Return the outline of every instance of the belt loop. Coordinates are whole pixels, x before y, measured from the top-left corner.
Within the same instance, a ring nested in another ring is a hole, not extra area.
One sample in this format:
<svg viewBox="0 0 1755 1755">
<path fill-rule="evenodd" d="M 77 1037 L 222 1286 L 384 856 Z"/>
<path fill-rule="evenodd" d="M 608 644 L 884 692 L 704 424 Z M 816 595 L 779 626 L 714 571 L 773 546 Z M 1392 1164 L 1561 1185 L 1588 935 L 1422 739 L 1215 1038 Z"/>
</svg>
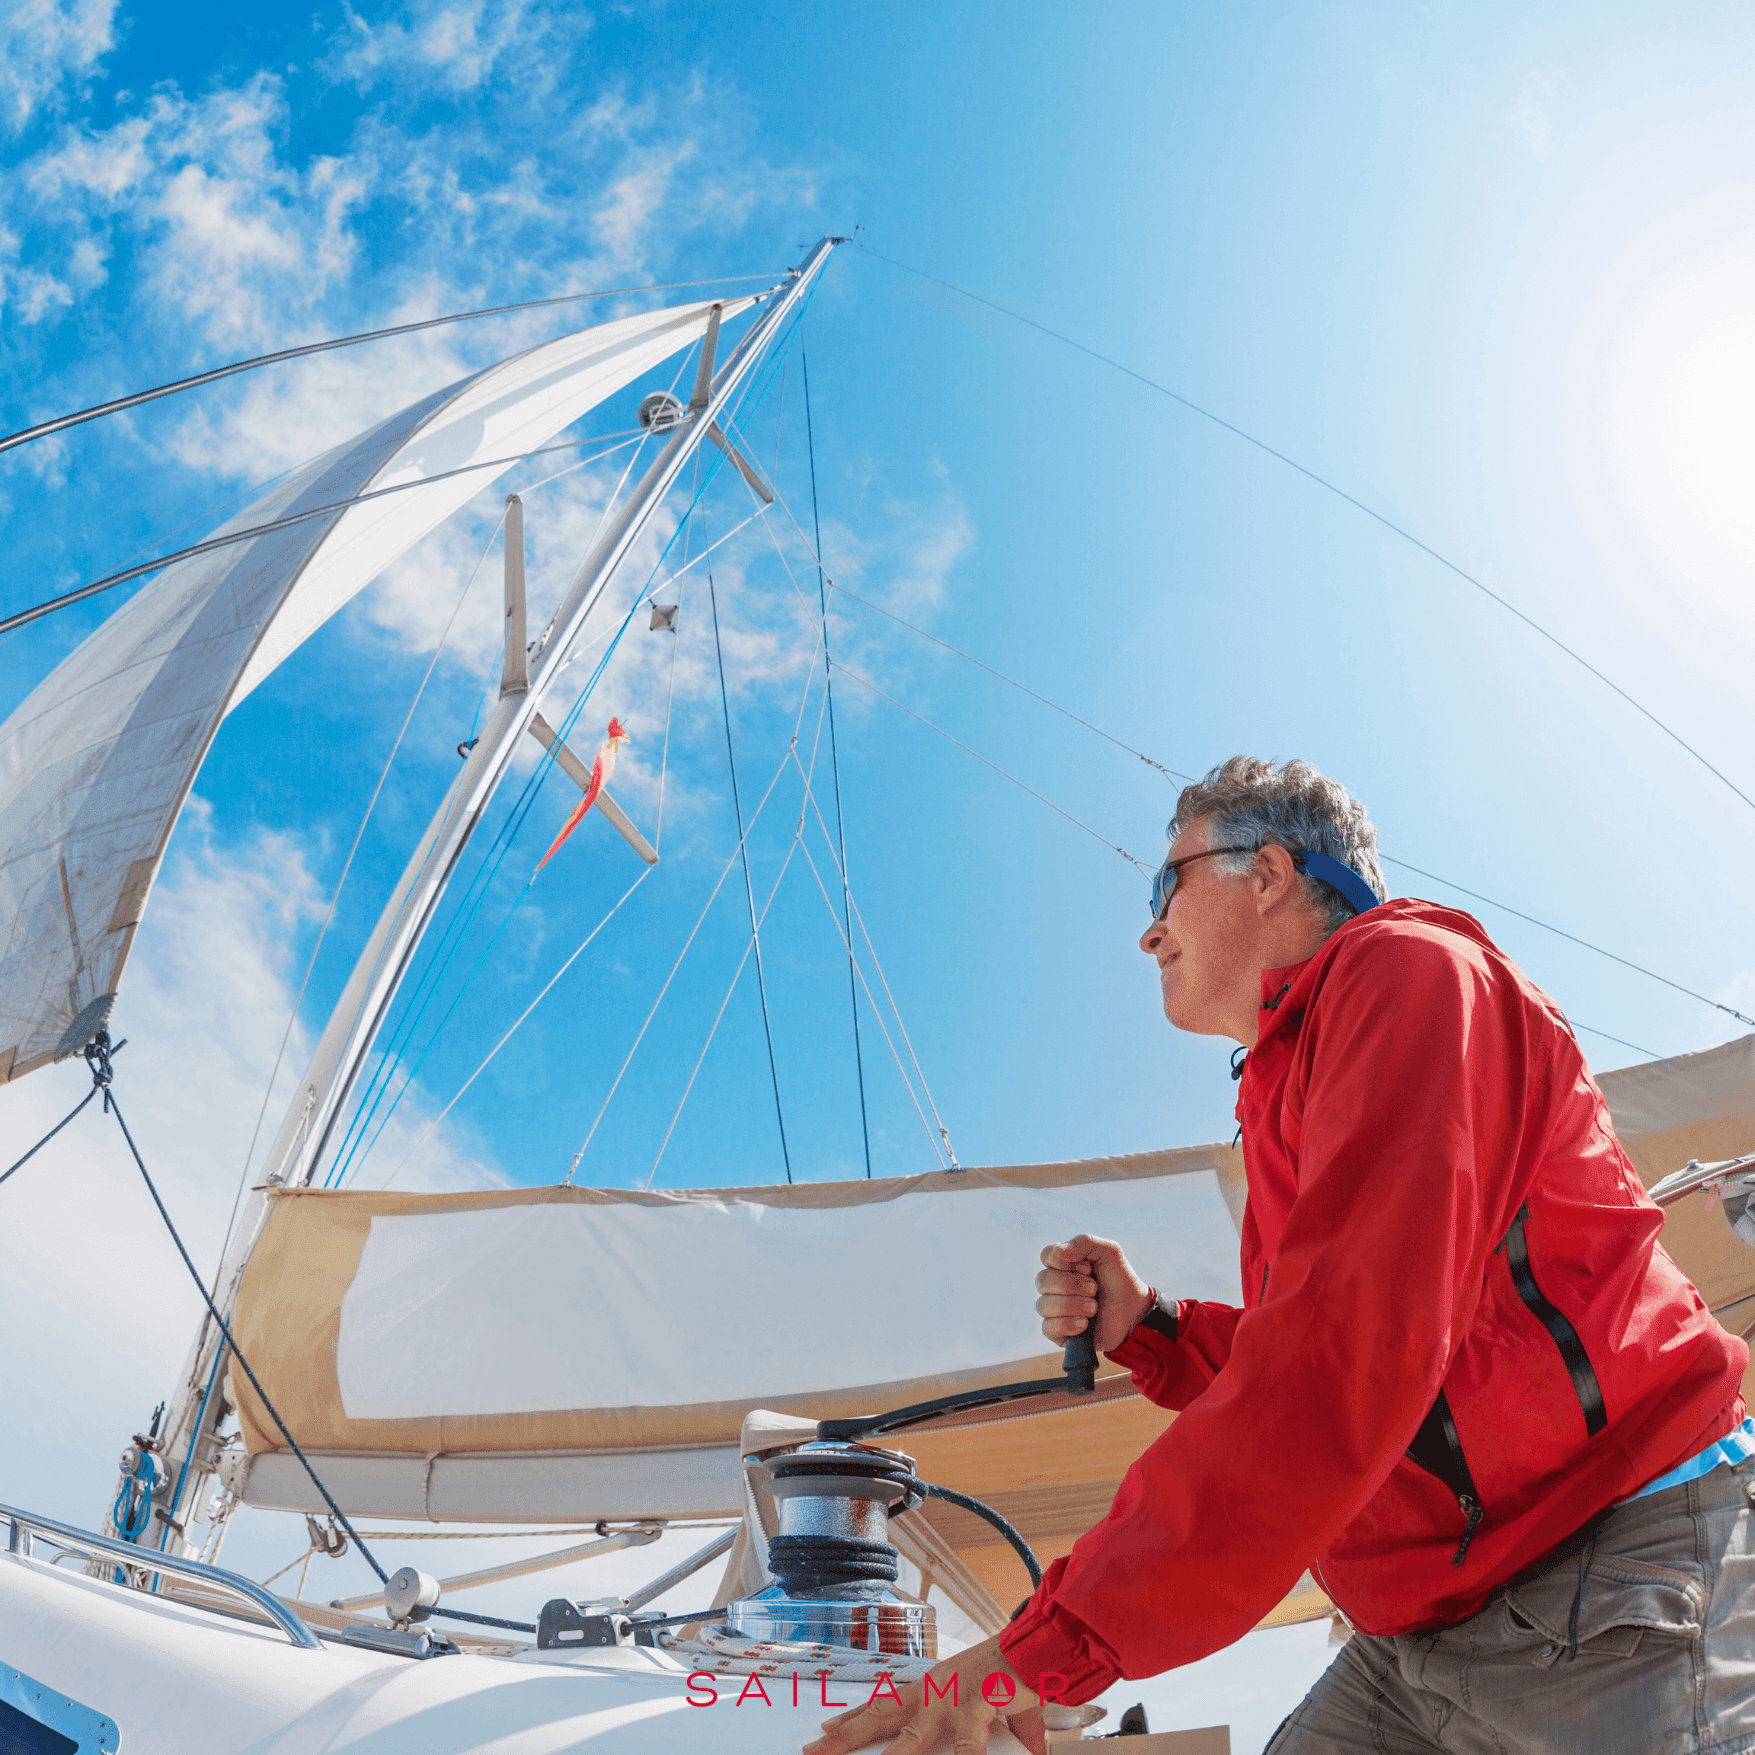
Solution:
<svg viewBox="0 0 1755 1755">
<path fill-rule="evenodd" d="M 1585 1545 L 1581 1560 L 1578 1582 L 1569 1617 L 1569 1658 L 1576 1659 L 1579 1645 L 1579 1623 L 1583 1597 L 1590 1563 L 1593 1556 L 1598 1530 L 1593 1527 Z"/>
</svg>

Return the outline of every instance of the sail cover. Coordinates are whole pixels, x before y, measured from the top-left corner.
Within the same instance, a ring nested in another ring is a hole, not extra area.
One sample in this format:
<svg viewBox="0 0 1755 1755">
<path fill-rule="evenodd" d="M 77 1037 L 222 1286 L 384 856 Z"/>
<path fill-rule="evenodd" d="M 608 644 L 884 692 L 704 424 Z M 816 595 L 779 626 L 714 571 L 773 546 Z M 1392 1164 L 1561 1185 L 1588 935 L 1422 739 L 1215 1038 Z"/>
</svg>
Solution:
<svg viewBox="0 0 1755 1755">
<path fill-rule="evenodd" d="M 546 343 L 431 394 L 294 472 L 215 533 L 245 530 L 321 506 L 343 508 L 166 567 L 65 659 L 0 729 L 0 1083 L 79 1050 L 105 1018 L 177 815 L 224 715 L 384 568 L 525 454 L 704 333 L 712 305 L 700 302 L 620 319 Z M 362 504 L 342 505 L 366 491 L 417 484 Z M 724 303 L 726 318 L 749 307 L 748 298 Z"/>
</svg>

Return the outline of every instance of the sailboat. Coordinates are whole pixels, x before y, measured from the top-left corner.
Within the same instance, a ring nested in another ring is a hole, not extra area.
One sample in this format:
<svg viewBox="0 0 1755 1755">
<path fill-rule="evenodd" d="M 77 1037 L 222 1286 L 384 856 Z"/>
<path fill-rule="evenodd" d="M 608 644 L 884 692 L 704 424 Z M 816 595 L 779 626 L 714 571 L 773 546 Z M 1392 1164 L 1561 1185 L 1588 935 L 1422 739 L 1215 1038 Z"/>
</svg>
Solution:
<svg viewBox="0 0 1755 1755">
<path fill-rule="evenodd" d="M 1048 1353 L 1016 1286 L 1043 1243 L 1088 1228 L 1122 1236 L 1184 1295 L 1238 1301 L 1235 1244 L 1247 1194 L 1240 1151 L 1223 1143 L 1053 1164 L 974 1168 L 948 1161 L 900 1178 L 674 1191 L 557 1185 L 435 1194 L 341 1187 L 337 1176 L 383 1095 L 373 1058 L 490 804 L 530 745 L 616 833 L 601 846 L 649 872 L 660 853 L 612 791 L 618 726 L 591 762 L 576 747 L 589 687 L 553 723 L 542 711 L 591 632 L 615 640 L 656 596 L 628 590 L 631 556 L 686 472 L 733 471 L 762 517 L 777 495 L 741 440 L 740 415 L 842 239 L 824 238 L 772 288 L 614 319 L 534 348 L 432 394 L 299 469 L 146 584 L 49 675 L 0 730 L 0 1082 L 83 1056 L 105 1105 L 126 1115 L 126 1077 L 111 1060 L 126 1013 L 121 976 L 183 805 L 226 714 L 384 568 L 501 474 L 591 412 L 684 362 L 637 405 L 643 471 L 614 502 L 543 629 L 526 627 L 522 503 L 506 505 L 505 650 L 495 699 L 355 962 L 203 1294 L 209 1306 L 161 1417 L 127 1446 L 110 1514 L 89 1529 L 0 1503 L 0 1731 L 30 1751 L 465 1750 L 791 1750 L 834 1707 L 923 1672 L 939 1650 L 940 1621 L 997 1632 L 1035 1575 L 1103 1513 L 1127 1465 L 1171 1420 L 1104 1362 Z M 1601 1079 L 1635 1165 L 1671 1208 L 1666 1240 L 1729 1327 L 1755 1325 L 1755 1037 Z M 530 1560 L 448 1576 L 380 1565 L 381 1591 L 329 1603 L 279 1595 L 220 1564 L 228 1524 L 243 1506 L 304 1520 L 316 1550 L 360 1542 L 353 1519 L 465 1528 L 594 1526 L 594 1538 Z M 627 1595 L 591 1600 L 544 1597 L 539 1572 L 693 1527 L 710 1539 Z M 1120 1755 L 1210 1755 L 1224 1731 L 1150 1737 L 1123 1729 Z M 471 1588 L 527 1577 L 530 1611 L 516 1621 L 467 1609 Z M 1333 1606 L 1306 1578 L 1263 1625 L 1330 1618 Z M 1099 1720 L 1088 1707 L 1051 1720 L 1055 1741 L 1080 1741 Z M 701 1600 L 686 1616 L 648 1605 L 693 1578 Z M 884 1266 L 907 1258 L 906 1290 L 880 1288 Z"/>
</svg>

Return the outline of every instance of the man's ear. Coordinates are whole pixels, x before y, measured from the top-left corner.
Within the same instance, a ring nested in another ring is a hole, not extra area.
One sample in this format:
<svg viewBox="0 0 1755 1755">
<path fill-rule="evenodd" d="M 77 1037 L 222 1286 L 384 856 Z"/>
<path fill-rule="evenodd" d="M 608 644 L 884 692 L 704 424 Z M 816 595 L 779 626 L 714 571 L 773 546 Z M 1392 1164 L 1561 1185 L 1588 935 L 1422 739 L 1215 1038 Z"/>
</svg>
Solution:
<svg viewBox="0 0 1755 1755">
<path fill-rule="evenodd" d="M 1288 851 L 1281 846 L 1269 844 L 1259 850 L 1254 876 L 1258 913 L 1264 914 L 1297 893 L 1297 870 Z"/>
</svg>

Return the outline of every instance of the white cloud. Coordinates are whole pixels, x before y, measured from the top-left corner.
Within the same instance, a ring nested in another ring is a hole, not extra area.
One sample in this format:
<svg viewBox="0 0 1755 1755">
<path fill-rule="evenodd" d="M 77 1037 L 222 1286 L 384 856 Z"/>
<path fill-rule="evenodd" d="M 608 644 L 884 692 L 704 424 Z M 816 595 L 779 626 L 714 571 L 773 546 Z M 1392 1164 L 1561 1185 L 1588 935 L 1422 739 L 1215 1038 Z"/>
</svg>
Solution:
<svg viewBox="0 0 1755 1755">
<path fill-rule="evenodd" d="M 78 96 L 98 69 L 99 60 L 114 46 L 116 0 L 10 0 L 0 12 L 0 125 L 13 134 L 21 133 L 40 112 L 57 112 Z"/>
<path fill-rule="evenodd" d="M 199 1299 L 112 1120 L 95 1104 L 0 1189 L 0 1226 L 9 1240 L 7 1270 L 0 1278 L 0 1329 L 13 1339 L 0 1353 L 0 1399 L 13 1413 L 0 1436 L 0 1475 L 7 1497 L 93 1527 L 113 1486 L 114 1456 L 174 1383 L 199 1318 Z M 212 1271 L 302 965 L 297 953 L 323 906 L 320 887 L 298 842 L 261 831 L 232 847 L 216 839 L 208 809 L 196 798 L 189 807 L 125 975 L 111 1031 L 128 1043 L 116 1058 L 115 1089 L 135 1139 L 196 1264 Z M 71 1061 L 0 1088 L 0 1131 L 8 1164 L 66 1113 L 89 1086 L 83 1062 Z M 505 1179 L 456 1132 L 442 1127 L 422 1156 L 418 1187 L 475 1187 Z M 258 1161 L 311 1044 L 295 1031 L 264 1121 Z M 418 1087 L 384 1138 L 383 1150 L 401 1155 L 432 1111 Z"/>
<path fill-rule="evenodd" d="M 523 72 L 541 68 L 548 22 L 540 12 L 519 0 L 491 5 L 478 0 L 473 4 L 416 4 L 404 17 L 371 22 L 347 7 L 345 35 L 323 61 L 328 76 L 366 91 L 387 79 L 409 76 L 454 92 L 470 92 L 482 86 L 506 59 L 515 59 Z M 581 29 L 589 23 L 581 14 L 575 21 Z"/>
</svg>

